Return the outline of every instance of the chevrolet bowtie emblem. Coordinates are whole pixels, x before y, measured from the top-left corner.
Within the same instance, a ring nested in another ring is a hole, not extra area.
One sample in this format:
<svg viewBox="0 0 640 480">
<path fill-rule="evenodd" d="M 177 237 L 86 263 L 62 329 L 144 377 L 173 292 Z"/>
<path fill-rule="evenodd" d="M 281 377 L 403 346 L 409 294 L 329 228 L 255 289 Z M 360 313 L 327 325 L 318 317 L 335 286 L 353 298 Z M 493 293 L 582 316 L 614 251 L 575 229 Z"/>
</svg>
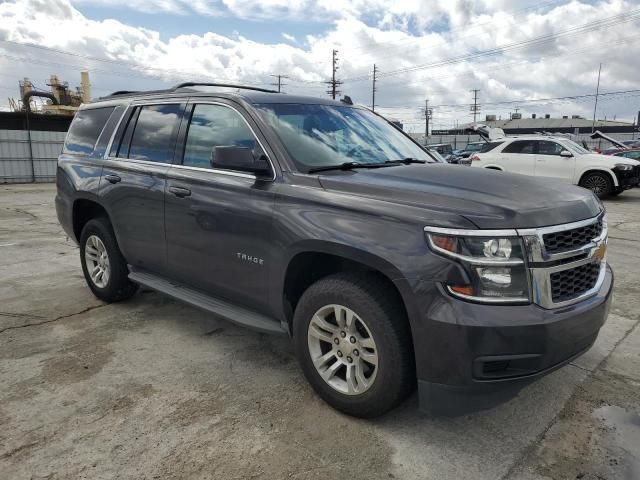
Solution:
<svg viewBox="0 0 640 480">
<path fill-rule="evenodd" d="M 604 260 L 606 252 L 607 247 L 606 243 L 601 243 L 596 249 L 593 254 L 593 257 L 602 260 Z"/>
</svg>

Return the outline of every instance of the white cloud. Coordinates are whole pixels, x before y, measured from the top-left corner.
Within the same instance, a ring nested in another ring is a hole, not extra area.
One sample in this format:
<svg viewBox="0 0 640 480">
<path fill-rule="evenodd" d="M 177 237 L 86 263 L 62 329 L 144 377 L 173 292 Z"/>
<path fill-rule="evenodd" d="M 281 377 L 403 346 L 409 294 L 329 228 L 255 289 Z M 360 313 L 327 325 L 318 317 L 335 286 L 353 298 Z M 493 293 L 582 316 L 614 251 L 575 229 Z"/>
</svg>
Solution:
<svg viewBox="0 0 640 480">
<path fill-rule="evenodd" d="M 470 90 L 478 87 L 484 112 L 507 116 L 511 107 L 487 105 L 495 101 L 575 95 L 593 92 L 598 62 L 603 62 L 602 92 L 639 88 L 640 64 L 632 60 L 640 55 L 638 5 L 619 0 L 598 3 L 544 2 L 545 8 L 501 0 L 443 2 L 400 0 L 393 2 L 378 0 L 326 0 L 293 2 L 282 0 L 127 0 L 126 8 L 187 14 L 230 15 L 259 19 L 278 18 L 332 19 L 325 33 L 305 36 L 304 42 L 267 44 L 249 40 L 241 32 L 228 37 L 212 32 L 197 35 L 187 33 L 164 40 L 157 31 L 132 26 L 117 20 L 96 21 L 85 17 L 67 0 L 24 0 L 0 3 L 0 70 L 5 85 L 27 75 L 40 84 L 52 72 L 76 85 L 79 69 L 90 69 L 95 93 L 103 94 L 110 90 L 152 88 L 187 80 L 226 80 L 264 85 L 272 83 L 271 74 L 288 75 L 286 92 L 325 96 L 325 82 L 331 75 L 331 49 L 339 49 L 341 89 L 359 103 L 370 103 L 371 80 L 367 76 L 375 62 L 379 70 L 377 101 L 387 112 L 409 123 L 418 124 L 417 113 L 427 97 L 433 106 L 470 103 Z M 567 30 L 623 13 L 628 22 L 502 51 L 499 55 L 445 63 L 436 67 L 434 63 Z M 523 112 L 591 115 L 592 100 L 520 106 Z M 599 104 L 599 116 L 632 118 L 638 109 L 640 96 L 623 99 L 603 99 Z M 437 107 L 433 112 L 436 128 L 469 119 L 468 106 Z M 69 55 L 17 45 L 21 43 L 38 44 L 75 54 Z M 395 76 L 388 73 L 421 65 L 426 67 Z M 287 42 L 297 42 L 291 34 L 281 33 Z M 111 62 L 97 61 L 93 58 L 109 58 Z M 422 29 L 431 24 L 432 31 Z"/>
<path fill-rule="evenodd" d="M 283 32 L 282 34 L 281 32 L 282 37 L 289 41 L 289 42 L 296 43 L 297 43 L 296 37 L 287 33 Z"/>
</svg>

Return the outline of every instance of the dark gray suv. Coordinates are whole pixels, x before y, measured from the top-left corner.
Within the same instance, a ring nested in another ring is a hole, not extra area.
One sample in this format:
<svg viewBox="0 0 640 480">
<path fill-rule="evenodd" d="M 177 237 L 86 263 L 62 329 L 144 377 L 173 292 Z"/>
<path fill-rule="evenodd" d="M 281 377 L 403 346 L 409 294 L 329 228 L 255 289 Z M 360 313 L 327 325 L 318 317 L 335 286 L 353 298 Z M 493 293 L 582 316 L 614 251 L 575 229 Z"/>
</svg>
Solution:
<svg viewBox="0 0 640 480">
<path fill-rule="evenodd" d="M 521 383 L 565 364 L 591 347 L 608 313 L 614 276 L 606 262 L 607 222 L 601 202 L 587 190 L 484 169 L 464 169 L 434 161 L 427 151 L 397 128 L 369 110 L 343 102 L 280 94 L 246 86 L 223 93 L 216 87 L 189 83 L 157 92 L 119 92 L 82 107 L 72 123 L 58 165 L 56 207 L 61 226 L 79 243 L 81 263 L 89 288 L 104 302 L 125 301 L 141 284 L 251 328 L 292 337 L 303 372 L 318 394 L 335 408 L 354 416 L 371 417 L 392 409 L 418 385 L 422 408 L 451 392 L 476 391 L 479 387 Z"/>
</svg>

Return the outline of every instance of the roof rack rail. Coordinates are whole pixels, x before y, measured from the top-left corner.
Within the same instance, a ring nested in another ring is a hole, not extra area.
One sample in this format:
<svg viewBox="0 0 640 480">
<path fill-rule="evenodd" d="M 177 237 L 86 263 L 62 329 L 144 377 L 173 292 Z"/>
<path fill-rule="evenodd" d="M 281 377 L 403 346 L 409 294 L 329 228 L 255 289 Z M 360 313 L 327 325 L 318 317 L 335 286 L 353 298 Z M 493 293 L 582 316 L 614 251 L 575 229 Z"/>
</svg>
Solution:
<svg viewBox="0 0 640 480">
<path fill-rule="evenodd" d="M 219 83 L 197 82 L 186 82 L 178 84 L 170 89 L 174 91 L 178 89 L 183 88 L 197 86 L 203 86 L 224 87 L 241 89 L 250 90 L 268 93 L 280 93 L 276 91 L 268 89 L 243 85 L 231 84 Z"/>
<path fill-rule="evenodd" d="M 139 93 L 138 91 L 131 91 L 123 90 L 119 90 L 107 95 L 109 96 L 124 95 L 128 94 L 132 94 Z"/>
</svg>

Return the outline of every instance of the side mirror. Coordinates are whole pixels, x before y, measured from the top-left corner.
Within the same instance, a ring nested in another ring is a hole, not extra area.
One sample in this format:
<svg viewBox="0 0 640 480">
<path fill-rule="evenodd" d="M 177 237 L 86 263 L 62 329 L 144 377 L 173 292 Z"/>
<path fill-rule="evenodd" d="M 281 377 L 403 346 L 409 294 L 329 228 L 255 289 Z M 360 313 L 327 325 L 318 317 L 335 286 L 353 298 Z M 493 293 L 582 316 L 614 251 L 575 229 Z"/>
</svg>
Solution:
<svg viewBox="0 0 640 480">
<path fill-rule="evenodd" d="M 563 157 L 573 157 L 573 155 L 567 150 L 563 150 L 560 152 L 560 156 Z"/>
<path fill-rule="evenodd" d="M 217 146 L 212 150 L 211 157 L 211 164 L 212 168 L 217 169 L 233 170 L 243 172 L 252 173 L 258 176 L 266 176 L 270 174 L 271 170 L 270 164 L 265 155 L 255 158 L 252 149 L 247 147 L 231 146 Z"/>
</svg>

